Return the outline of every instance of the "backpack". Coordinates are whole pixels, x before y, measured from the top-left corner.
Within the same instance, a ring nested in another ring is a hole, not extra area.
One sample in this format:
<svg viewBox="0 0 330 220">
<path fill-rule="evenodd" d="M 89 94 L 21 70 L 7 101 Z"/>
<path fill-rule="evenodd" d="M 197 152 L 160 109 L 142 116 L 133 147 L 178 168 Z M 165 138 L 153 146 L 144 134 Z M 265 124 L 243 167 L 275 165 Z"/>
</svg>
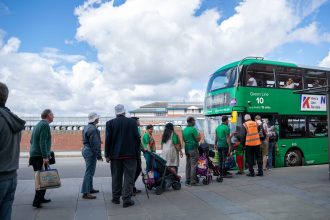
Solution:
<svg viewBox="0 0 330 220">
<path fill-rule="evenodd" d="M 258 130 L 261 142 L 262 141 L 264 141 L 265 140 L 267 135 L 264 129 L 263 123 L 262 122 L 260 126 L 258 126 Z"/>
</svg>

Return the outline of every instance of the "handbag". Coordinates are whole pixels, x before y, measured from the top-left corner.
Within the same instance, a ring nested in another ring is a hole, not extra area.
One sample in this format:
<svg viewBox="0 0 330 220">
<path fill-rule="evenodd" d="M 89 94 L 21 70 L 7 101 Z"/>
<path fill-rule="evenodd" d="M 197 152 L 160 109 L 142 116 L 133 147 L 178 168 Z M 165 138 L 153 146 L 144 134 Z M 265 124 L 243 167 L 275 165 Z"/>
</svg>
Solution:
<svg viewBox="0 0 330 220">
<path fill-rule="evenodd" d="M 56 163 L 55 156 L 55 155 L 54 151 L 51 151 L 50 153 L 49 160 L 49 164 L 52 165 Z"/>
<path fill-rule="evenodd" d="M 225 158 L 225 168 L 227 169 L 231 169 L 235 167 L 236 165 L 236 164 L 235 160 L 233 156 L 229 156 Z"/>
<path fill-rule="evenodd" d="M 35 189 L 37 190 L 41 190 L 48 189 L 57 188 L 61 187 L 61 184 L 60 177 L 58 173 L 57 169 L 49 169 L 48 167 L 48 169 L 35 172 Z"/>
</svg>

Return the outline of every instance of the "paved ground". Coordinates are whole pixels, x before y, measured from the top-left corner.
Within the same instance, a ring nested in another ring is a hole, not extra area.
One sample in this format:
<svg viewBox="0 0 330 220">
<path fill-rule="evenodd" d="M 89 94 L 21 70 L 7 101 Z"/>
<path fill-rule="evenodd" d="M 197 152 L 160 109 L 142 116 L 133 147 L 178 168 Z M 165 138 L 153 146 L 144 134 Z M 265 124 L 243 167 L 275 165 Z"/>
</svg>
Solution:
<svg viewBox="0 0 330 220">
<path fill-rule="evenodd" d="M 97 220 L 110 219 L 120 220 L 125 219 L 178 219 L 182 220 L 189 219 L 258 219 L 329 219 L 330 213 L 330 182 L 328 178 L 328 165 L 275 169 L 263 177 L 249 178 L 245 176 L 234 177 L 233 179 L 225 179 L 223 183 L 218 183 L 214 180 L 209 186 L 184 187 L 179 191 L 170 190 L 158 196 L 151 192 L 149 201 L 145 192 L 135 197 L 136 206 L 125 209 L 120 205 L 111 204 L 111 177 L 100 177 L 103 173 L 108 176 L 109 165 L 103 164 L 98 166 L 99 172 L 95 180 L 95 187 L 101 190 L 96 201 L 83 201 L 79 192 L 82 180 L 81 178 L 64 178 L 70 174 L 77 176 L 81 175 L 83 163 L 82 159 L 74 159 L 66 158 L 58 161 L 59 172 L 66 174 L 62 178 L 62 187 L 58 189 L 48 190 L 47 197 L 52 198 L 52 203 L 47 204 L 40 210 L 32 208 L 31 203 L 34 185 L 33 180 L 20 172 L 18 186 L 13 211 L 13 220 L 55 219 L 68 220 L 75 219 L 80 220 L 91 219 Z M 140 180 L 138 184 L 139 188 L 144 188 Z M 20 169 L 25 172 L 31 172 L 31 170 Z M 66 168 L 67 172 L 61 172 Z M 21 164 L 25 163 L 22 159 Z"/>
</svg>

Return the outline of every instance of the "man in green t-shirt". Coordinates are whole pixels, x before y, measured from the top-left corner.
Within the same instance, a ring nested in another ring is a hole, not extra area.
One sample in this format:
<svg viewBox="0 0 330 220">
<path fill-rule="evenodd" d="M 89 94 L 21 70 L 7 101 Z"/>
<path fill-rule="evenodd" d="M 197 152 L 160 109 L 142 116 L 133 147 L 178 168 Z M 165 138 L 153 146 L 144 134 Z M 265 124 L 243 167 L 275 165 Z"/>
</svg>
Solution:
<svg viewBox="0 0 330 220">
<path fill-rule="evenodd" d="M 219 164 L 220 172 L 221 176 L 225 177 L 231 174 L 225 169 L 225 158 L 230 155 L 231 151 L 231 140 L 230 129 L 228 125 L 228 117 L 226 116 L 222 116 L 222 124 L 217 126 L 217 127 L 215 131 L 216 135 L 215 142 L 215 149 L 216 147 L 219 153 Z"/>
<path fill-rule="evenodd" d="M 186 164 L 186 185 L 192 185 L 190 186 L 196 185 L 196 172 L 198 156 L 198 148 L 201 137 L 198 131 L 194 126 L 195 126 L 195 119 L 192 117 L 188 117 L 187 120 L 188 125 L 182 132 L 182 134 L 183 140 L 185 144 Z"/>
<path fill-rule="evenodd" d="M 147 150 L 151 152 L 156 152 L 156 148 L 154 139 L 152 135 L 153 131 L 153 125 L 148 125 L 146 128 L 147 130 L 145 134 L 143 136 L 142 140 L 142 144 L 144 148 L 144 150 Z"/>
</svg>

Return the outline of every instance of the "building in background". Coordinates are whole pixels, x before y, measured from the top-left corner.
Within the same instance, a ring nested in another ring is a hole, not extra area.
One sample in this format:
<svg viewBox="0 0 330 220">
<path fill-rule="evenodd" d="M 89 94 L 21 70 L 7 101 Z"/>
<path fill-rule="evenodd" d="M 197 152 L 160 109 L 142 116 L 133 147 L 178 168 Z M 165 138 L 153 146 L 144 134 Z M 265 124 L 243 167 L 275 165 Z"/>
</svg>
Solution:
<svg viewBox="0 0 330 220">
<path fill-rule="evenodd" d="M 155 103 L 148 104 L 140 107 L 140 108 L 130 111 L 129 112 L 131 116 L 140 117 L 140 118 L 165 117 L 183 117 L 191 115 L 196 117 L 203 116 L 203 103 L 201 102 L 153 102 Z"/>
</svg>

